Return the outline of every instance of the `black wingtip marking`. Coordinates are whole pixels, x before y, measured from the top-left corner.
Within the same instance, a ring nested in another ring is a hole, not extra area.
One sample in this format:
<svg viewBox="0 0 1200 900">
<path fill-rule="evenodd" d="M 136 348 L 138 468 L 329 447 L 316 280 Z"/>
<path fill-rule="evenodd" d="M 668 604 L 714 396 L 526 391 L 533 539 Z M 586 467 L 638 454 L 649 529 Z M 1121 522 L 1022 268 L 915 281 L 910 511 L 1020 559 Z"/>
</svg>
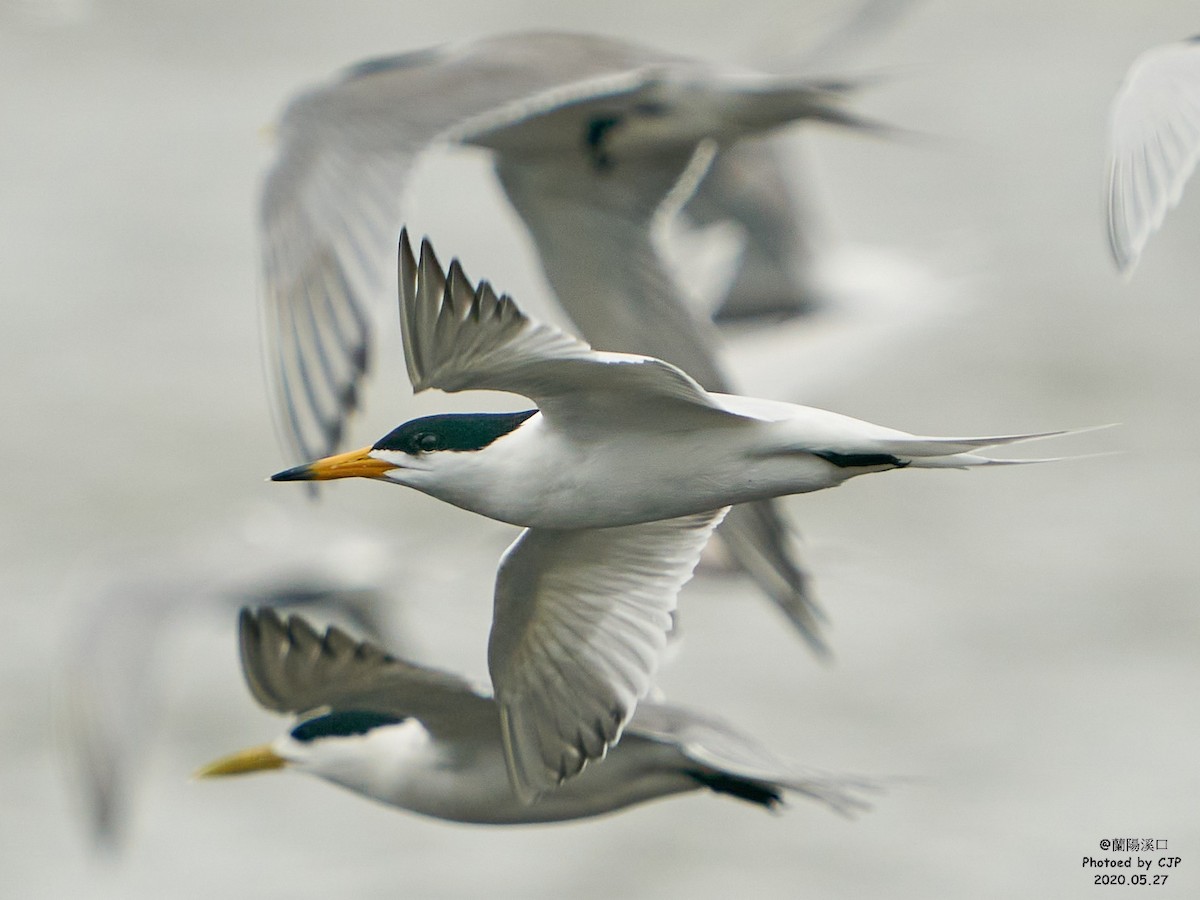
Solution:
<svg viewBox="0 0 1200 900">
<path fill-rule="evenodd" d="M 773 784 L 737 776 L 726 772 L 709 772 L 698 770 L 688 770 L 684 773 L 701 785 L 717 793 L 726 794 L 745 801 L 759 805 L 769 810 L 775 810 L 783 801 L 783 796 L 780 788 Z"/>
<path fill-rule="evenodd" d="M 909 461 L 903 460 L 891 454 L 844 454 L 831 451 L 813 451 L 814 455 L 819 457 L 841 468 L 881 466 L 904 467 L 909 465 Z"/>
<path fill-rule="evenodd" d="M 418 264 L 423 268 L 427 265 L 432 265 L 440 269 L 436 254 L 428 237 L 423 237 L 421 243 Z"/>
<path fill-rule="evenodd" d="M 445 52 L 440 47 L 431 47 L 399 54 L 368 59 L 345 68 L 342 73 L 344 79 L 351 80 L 401 69 L 430 65 L 441 59 Z"/>
</svg>

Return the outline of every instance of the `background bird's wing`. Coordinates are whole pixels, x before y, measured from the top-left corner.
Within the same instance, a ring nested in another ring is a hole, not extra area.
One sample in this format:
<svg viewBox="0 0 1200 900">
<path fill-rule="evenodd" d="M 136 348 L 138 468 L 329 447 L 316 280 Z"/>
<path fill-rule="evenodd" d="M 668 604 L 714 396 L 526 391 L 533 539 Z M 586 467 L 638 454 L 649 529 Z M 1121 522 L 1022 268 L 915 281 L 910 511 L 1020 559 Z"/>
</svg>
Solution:
<svg viewBox="0 0 1200 900">
<path fill-rule="evenodd" d="M 787 267 L 788 243 L 796 233 L 789 194 L 782 190 L 778 159 L 772 151 L 742 140 L 797 120 L 816 119 L 867 127 L 842 109 L 849 86 L 680 64 L 655 72 L 648 66 L 640 82 L 623 93 L 587 98 L 523 120 L 519 126 L 474 137 L 475 142 L 499 151 L 495 163 L 501 184 L 532 236 L 549 283 L 580 334 L 598 349 L 643 354 L 677 365 L 710 390 L 729 390 L 714 352 L 715 336 L 710 323 L 700 319 L 664 265 L 655 245 L 656 225 L 686 203 L 696 203 L 695 214 L 705 222 L 733 219 L 743 223 L 757 247 L 768 238 L 778 243 L 760 251 L 771 259 L 767 268 Z"/>
<path fill-rule="evenodd" d="M 638 701 L 646 694 L 666 639 L 679 590 L 691 576 L 708 539 L 724 510 L 681 518 L 615 528 L 566 531 L 527 529 L 506 553 L 497 575 L 493 627 L 489 643 L 489 666 L 501 714 L 502 731 L 513 786 L 527 801 L 580 771 L 589 760 L 600 758 L 617 739 Z"/>
<path fill-rule="evenodd" d="M 495 704 L 461 677 L 398 660 L 370 642 L 356 640 L 334 626 L 321 635 L 301 617 L 294 614 L 284 621 L 269 607 L 254 611 L 243 609 L 238 622 L 243 671 L 251 693 L 262 706 L 273 711 L 300 714 L 319 709 L 371 711 L 418 719 L 434 735 L 469 730 L 479 721 L 495 722 Z"/>
<path fill-rule="evenodd" d="M 1184 186 L 1194 170 L 1200 151 L 1200 42 L 1193 40 L 1152 49 L 1135 61 L 1113 103 L 1110 126 L 1107 221 L 1110 248 L 1118 268 L 1123 271 L 1134 267 L 1151 234 L 1161 226 L 1167 212 L 1179 202 Z"/>
<path fill-rule="evenodd" d="M 372 302 L 387 291 L 391 250 L 401 223 L 401 193 L 416 156 L 432 142 L 459 140 L 482 129 L 500 128 L 580 97 L 628 92 L 639 83 L 648 62 L 670 59 L 634 44 L 579 35 L 511 35 L 360 63 L 333 82 L 297 96 L 286 108 L 278 129 L 279 150 L 259 197 L 267 365 L 278 426 L 294 457 L 309 459 L 335 451 L 347 417 L 357 408 L 357 389 L 370 364 Z"/>
<path fill-rule="evenodd" d="M 415 392 L 432 387 L 451 392 L 475 389 L 513 392 L 534 399 L 548 421 L 575 435 L 618 422 L 663 422 L 666 417 L 692 416 L 705 424 L 742 422 L 742 417 L 723 411 L 693 379 L 672 365 L 651 357 L 600 352 L 553 326 L 528 318 L 507 295 L 498 297 L 485 281 L 475 289 L 455 259 L 446 275 L 427 241 L 423 243 L 419 263 L 414 257 L 406 233 L 401 235 L 399 268 L 401 317 L 407 367 Z"/>
</svg>

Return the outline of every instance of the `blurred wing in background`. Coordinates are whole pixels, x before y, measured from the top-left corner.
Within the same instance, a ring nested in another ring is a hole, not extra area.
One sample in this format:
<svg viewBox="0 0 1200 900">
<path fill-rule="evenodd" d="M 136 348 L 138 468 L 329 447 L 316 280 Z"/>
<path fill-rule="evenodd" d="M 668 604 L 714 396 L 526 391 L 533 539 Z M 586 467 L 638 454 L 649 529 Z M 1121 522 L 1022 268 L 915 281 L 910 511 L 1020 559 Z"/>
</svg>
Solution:
<svg viewBox="0 0 1200 900">
<path fill-rule="evenodd" d="M 679 591 L 690 578 L 703 550 L 724 509 L 699 515 L 623 527 L 566 531 L 527 529 L 504 555 L 496 579 L 494 619 L 488 654 L 513 789 L 527 802 L 580 772 L 589 761 L 599 759 L 615 744 L 639 700 L 647 694 L 666 641 Z"/>
<path fill-rule="evenodd" d="M 689 222 L 700 227 L 731 222 L 740 229 L 742 249 L 733 278 L 713 314 L 719 322 L 763 318 L 776 319 L 808 313 L 821 304 L 820 289 L 813 274 L 817 251 L 813 235 L 813 218 L 787 169 L 796 167 L 786 160 L 776 141 L 761 139 L 742 141 L 718 154 L 682 211 Z"/>
<path fill-rule="evenodd" d="M 627 728 L 627 734 L 675 746 L 692 762 L 726 778 L 748 782 L 762 790 L 776 792 L 776 803 L 781 789 L 797 792 L 824 803 L 844 816 L 870 809 L 861 795 L 879 791 L 880 783 L 871 780 L 798 767 L 782 760 L 767 749 L 719 719 L 676 706 L 647 701 L 639 706 Z"/>
<path fill-rule="evenodd" d="M 1132 272 L 1150 236 L 1160 228 L 1168 211 L 1176 206 L 1200 156 L 1200 40 L 1194 39 L 1152 49 L 1136 59 L 1113 103 L 1111 114 L 1108 177 L 1107 222 L 1110 249 L 1119 271 Z"/>
<path fill-rule="evenodd" d="M 740 223 L 753 247 L 745 253 L 746 282 L 735 281 L 729 313 L 753 312 L 764 303 L 794 312 L 802 308 L 788 240 L 798 230 L 786 196 L 777 190 L 781 175 L 777 159 L 757 145 L 743 151 L 736 142 L 805 117 L 853 126 L 862 124 L 842 109 L 847 85 L 748 73 L 671 57 L 625 42 L 579 35 L 512 35 L 360 64 L 335 84 L 303 94 L 289 105 L 279 130 L 280 153 L 263 189 L 262 216 L 268 364 L 278 422 L 298 461 L 325 456 L 337 450 L 371 356 L 370 296 L 380 293 L 396 232 L 402 223 L 400 195 L 416 154 L 435 141 L 457 141 L 491 149 L 501 183 L 534 240 L 549 284 L 582 336 L 598 349 L 648 354 L 677 365 L 711 391 L 732 389 L 718 362 L 712 325 L 698 317 L 666 270 L 654 244 L 653 226 L 669 197 L 677 207 L 703 183 L 706 162 L 716 165 L 713 185 L 701 192 L 696 214 L 710 223 L 723 215 Z M 732 554 L 816 649 L 821 647 L 817 610 L 784 517 L 771 501 L 731 513 L 722 531 Z"/>
<path fill-rule="evenodd" d="M 800 768 L 784 762 L 724 722 L 672 704 L 646 702 L 635 712 L 623 740 L 577 778 L 532 803 L 519 800 L 500 761 L 502 740 L 509 751 L 506 714 L 494 699 L 476 691 L 459 676 L 410 664 L 331 626 L 322 633 L 297 614 L 283 619 L 270 609 L 242 610 L 239 621 L 242 664 L 254 698 L 272 711 L 299 713 L 304 720 L 290 734 L 305 745 L 322 737 L 353 738 L 380 724 L 406 726 L 414 718 L 425 733 L 416 741 L 376 744 L 355 740 L 341 745 L 336 757 L 299 763 L 313 773 L 374 799 L 436 818 L 495 825 L 561 821 L 602 815 L 671 794 L 706 789 L 774 810 L 789 791 L 804 794 L 847 816 L 868 807 L 861 795 L 877 789 L 875 782 Z M 233 754 L 203 767 L 197 774 L 202 778 L 278 768 L 291 758 L 267 744 Z M 372 773 L 365 779 L 345 779 L 349 760 L 351 768 Z M 329 726 L 341 712 L 352 733 Z M 319 714 L 307 719 L 304 712 L 319 709 Z M 373 723 L 358 731 L 364 719 Z"/>
</svg>

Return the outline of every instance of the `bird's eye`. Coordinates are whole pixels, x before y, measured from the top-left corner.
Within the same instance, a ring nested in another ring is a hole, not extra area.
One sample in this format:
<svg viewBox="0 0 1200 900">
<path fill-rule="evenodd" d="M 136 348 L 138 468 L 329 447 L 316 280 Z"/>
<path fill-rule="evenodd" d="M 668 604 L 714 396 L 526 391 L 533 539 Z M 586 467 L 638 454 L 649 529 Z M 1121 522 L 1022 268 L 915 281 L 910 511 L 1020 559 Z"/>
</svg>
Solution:
<svg viewBox="0 0 1200 900">
<path fill-rule="evenodd" d="M 439 449 L 440 445 L 440 437 L 436 434 L 427 432 L 417 435 L 415 441 L 417 448 L 421 451 L 431 451 Z"/>
</svg>

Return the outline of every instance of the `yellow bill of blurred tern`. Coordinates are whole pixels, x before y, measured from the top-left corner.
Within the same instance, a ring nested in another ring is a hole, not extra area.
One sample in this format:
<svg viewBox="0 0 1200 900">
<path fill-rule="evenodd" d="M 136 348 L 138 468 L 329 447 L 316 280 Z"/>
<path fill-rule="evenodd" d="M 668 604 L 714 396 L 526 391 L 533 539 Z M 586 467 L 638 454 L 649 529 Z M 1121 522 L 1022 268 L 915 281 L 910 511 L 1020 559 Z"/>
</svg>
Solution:
<svg viewBox="0 0 1200 900">
<path fill-rule="evenodd" d="M 276 473 L 274 481 L 319 480 L 359 476 L 405 485 L 493 519 L 539 529 L 603 528 L 684 516 L 747 501 L 830 488 L 860 474 L 904 468 L 960 468 L 1028 462 L 995 459 L 975 453 L 978 449 L 1066 433 L 1062 431 L 982 437 L 934 437 L 911 434 L 824 410 L 787 403 L 708 392 L 678 368 L 653 357 L 597 351 L 563 331 L 525 316 L 509 296 L 498 296 L 486 281 L 473 287 L 456 259 L 445 274 L 426 240 L 418 263 L 403 232 L 399 252 L 400 302 L 406 362 L 414 390 L 493 390 L 520 394 L 536 402 L 537 408 L 513 413 L 433 415 L 407 421 L 368 447 Z"/>
<path fill-rule="evenodd" d="M 605 759 L 533 804 L 525 803 L 509 786 L 498 703 L 458 676 L 410 664 L 332 627 L 321 635 L 297 615 L 283 621 L 271 610 L 243 611 L 240 618 L 241 657 L 245 678 L 256 701 L 269 710 L 302 715 L 301 721 L 274 742 L 237 753 L 203 767 L 196 775 L 206 777 L 285 769 L 309 773 L 373 799 L 433 818 L 480 824 L 517 824 L 571 820 L 601 815 L 661 797 L 704 789 L 774 809 L 789 792 L 806 796 L 847 814 L 865 808 L 861 795 L 873 787 L 863 781 L 792 767 L 722 722 L 671 704 L 642 703 L 620 742 Z"/>
<path fill-rule="evenodd" d="M 1177 205 L 1200 156 L 1200 39 L 1195 38 L 1150 49 L 1135 59 L 1113 102 L 1110 119 L 1107 216 L 1109 247 L 1119 270 L 1131 273 L 1152 234 L 1160 228 L 1168 212 Z"/>
</svg>

